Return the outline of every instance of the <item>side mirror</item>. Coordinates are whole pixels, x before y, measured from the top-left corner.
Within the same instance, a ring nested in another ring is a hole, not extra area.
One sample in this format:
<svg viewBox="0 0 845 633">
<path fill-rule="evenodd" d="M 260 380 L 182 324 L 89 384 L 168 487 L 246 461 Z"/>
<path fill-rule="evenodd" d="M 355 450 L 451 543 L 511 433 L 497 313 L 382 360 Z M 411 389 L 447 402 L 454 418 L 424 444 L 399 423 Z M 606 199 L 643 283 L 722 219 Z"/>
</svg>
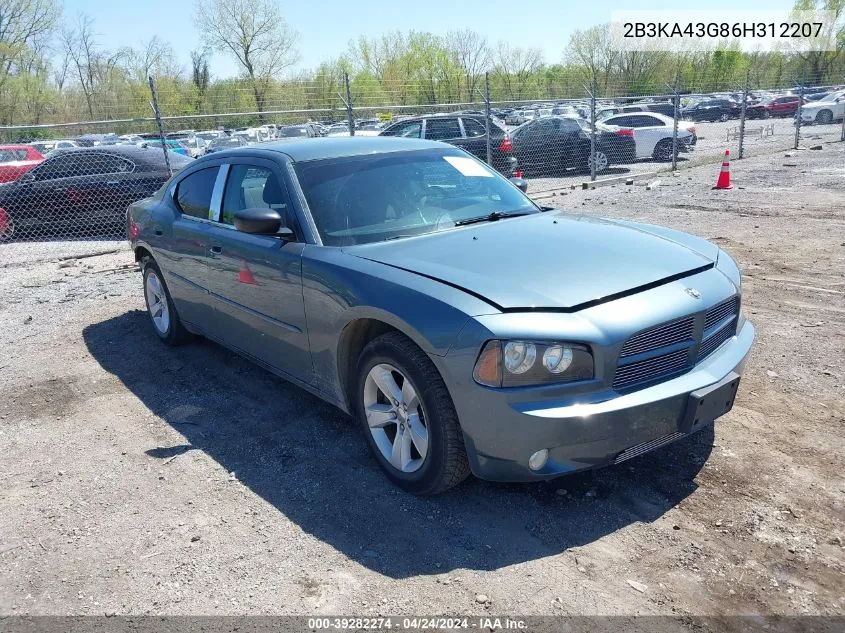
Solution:
<svg viewBox="0 0 845 633">
<path fill-rule="evenodd" d="M 512 177 L 508 179 L 524 193 L 526 193 L 528 189 L 528 182 L 522 178 L 516 177 Z"/>
<path fill-rule="evenodd" d="M 281 215 L 277 210 L 270 208 L 251 208 L 237 211 L 234 218 L 234 224 L 237 230 L 243 232 L 252 234 L 277 236 L 283 239 L 289 240 L 294 238 L 294 233 L 290 228 L 283 226 L 283 219 Z"/>
</svg>

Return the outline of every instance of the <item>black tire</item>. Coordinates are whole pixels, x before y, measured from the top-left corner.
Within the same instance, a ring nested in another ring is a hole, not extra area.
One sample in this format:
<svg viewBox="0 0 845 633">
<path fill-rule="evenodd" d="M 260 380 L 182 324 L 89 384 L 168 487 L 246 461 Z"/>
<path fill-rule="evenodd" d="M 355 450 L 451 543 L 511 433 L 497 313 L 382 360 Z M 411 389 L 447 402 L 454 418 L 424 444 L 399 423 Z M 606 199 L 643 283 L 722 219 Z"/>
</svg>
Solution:
<svg viewBox="0 0 845 633">
<path fill-rule="evenodd" d="M 179 317 L 159 267 L 151 257 L 144 257 L 140 262 L 143 275 L 143 283 L 145 303 L 155 333 L 164 343 L 170 346 L 180 345 L 190 340 L 194 337 L 184 326 Z M 150 308 L 150 298 L 147 291 L 148 285 L 147 281 L 150 275 L 155 275 L 159 281 L 166 297 L 169 314 L 169 324 L 163 333 L 155 323 Z"/>
<path fill-rule="evenodd" d="M 405 491 L 418 495 L 434 495 L 457 485 L 469 475 L 470 470 L 457 414 L 446 386 L 435 366 L 422 350 L 408 338 L 398 332 L 390 332 L 376 338 L 366 346 L 359 357 L 357 378 L 355 384 L 355 404 L 359 420 L 371 451 L 382 469 L 390 480 Z M 420 399 L 428 435 L 428 451 L 421 466 L 416 471 L 408 473 L 395 468 L 381 453 L 370 431 L 364 407 L 364 393 L 365 383 L 370 370 L 378 364 L 390 364 L 410 379 Z"/>
<path fill-rule="evenodd" d="M 722 122 L 726 122 L 730 119 L 730 115 L 727 113 L 722 113 L 719 117 L 719 121 Z"/>
<path fill-rule="evenodd" d="M 772 116 L 770 111 L 768 110 L 764 110 L 762 115 L 764 119 L 768 119 Z"/>
<path fill-rule="evenodd" d="M 828 124 L 832 123 L 833 119 L 833 115 L 832 111 L 826 109 L 819 112 L 816 117 L 816 123 L 821 124 Z"/>
<path fill-rule="evenodd" d="M 653 154 L 653 159 L 656 161 L 665 162 L 671 160 L 673 152 L 672 147 L 673 144 L 672 139 L 663 139 L 656 144 Z"/>
</svg>

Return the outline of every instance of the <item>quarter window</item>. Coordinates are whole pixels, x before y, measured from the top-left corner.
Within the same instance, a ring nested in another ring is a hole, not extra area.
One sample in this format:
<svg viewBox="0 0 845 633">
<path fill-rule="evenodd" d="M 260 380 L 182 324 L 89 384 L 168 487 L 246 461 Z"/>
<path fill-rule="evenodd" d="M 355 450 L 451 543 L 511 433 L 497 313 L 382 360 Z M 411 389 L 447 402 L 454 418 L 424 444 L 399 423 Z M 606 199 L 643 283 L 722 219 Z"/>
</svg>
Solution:
<svg viewBox="0 0 845 633">
<path fill-rule="evenodd" d="M 287 215 L 288 205 L 288 198 L 285 190 L 274 173 L 267 168 L 248 165 L 231 165 L 224 193 L 221 211 L 221 222 L 233 226 L 235 213 L 240 210 L 252 208 L 272 208 L 278 210 L 284 219 Z"/>
<path fill-rule="evenodd" d="M 176 200 L 179 207 L 184 214 L 194 217 L 205 219 L 209 219 L 212 193 L 219 168 L 214 167 L 200 170 L 192 173 L 178 183 L 176 193 Z"/>
<path fill-rule="evenodd" d="M 470 138 L 482 136 L 486 135 L 486 129 L 484 124 L 473 118 L 462 118 L 466 136 Z M 492 130 L 492 123 L 491 128 Z"/>
</svg>

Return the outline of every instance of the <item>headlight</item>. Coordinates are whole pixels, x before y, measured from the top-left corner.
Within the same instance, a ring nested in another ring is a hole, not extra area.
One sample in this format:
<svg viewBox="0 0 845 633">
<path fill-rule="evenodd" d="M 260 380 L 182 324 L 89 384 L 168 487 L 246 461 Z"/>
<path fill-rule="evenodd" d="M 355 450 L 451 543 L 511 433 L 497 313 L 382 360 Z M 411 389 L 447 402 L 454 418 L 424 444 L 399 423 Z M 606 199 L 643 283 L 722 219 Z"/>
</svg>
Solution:
<svg viewBox="0 0 845 633">
<path fill-rule="evenodd" d="M 594 376 L 594 367 L 593 358 L 589 348 L 579 344 L 558 342 L 544 343 L 529 341 L 503 341 L 493 340 L 486 343 L 476 362 L 473 372 L 474 379 L 480 384 L 492 387 L 509 387 L 558 383 L 589 379 Z"/>
</svg>

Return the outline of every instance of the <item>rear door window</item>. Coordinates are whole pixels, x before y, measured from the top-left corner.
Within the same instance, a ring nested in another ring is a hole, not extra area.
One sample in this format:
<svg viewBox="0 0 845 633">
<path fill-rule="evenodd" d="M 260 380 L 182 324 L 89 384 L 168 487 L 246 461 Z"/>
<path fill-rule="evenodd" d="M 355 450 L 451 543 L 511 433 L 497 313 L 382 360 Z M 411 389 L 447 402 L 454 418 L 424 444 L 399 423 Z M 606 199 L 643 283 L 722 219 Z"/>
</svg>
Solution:
<svg viewBox="0 0 845 633">
<path fill-rule="evenodd" d="M 180 181 L 177 186 L 175 198 L 178 206 L 183 214 L 202 219 L 210 219 L 210 211 L 212 194 L 219 169 L 215 167 L 203 169 L 192 173 Z"/>
<path fill-rule="evenodd" d="M 457 118 L 446 118 L 444 119 L 428 119 L 426 122 L 425 138 L 432 140 L 443 140 L 461 138 L 461 131 Z"/>
</svg>

